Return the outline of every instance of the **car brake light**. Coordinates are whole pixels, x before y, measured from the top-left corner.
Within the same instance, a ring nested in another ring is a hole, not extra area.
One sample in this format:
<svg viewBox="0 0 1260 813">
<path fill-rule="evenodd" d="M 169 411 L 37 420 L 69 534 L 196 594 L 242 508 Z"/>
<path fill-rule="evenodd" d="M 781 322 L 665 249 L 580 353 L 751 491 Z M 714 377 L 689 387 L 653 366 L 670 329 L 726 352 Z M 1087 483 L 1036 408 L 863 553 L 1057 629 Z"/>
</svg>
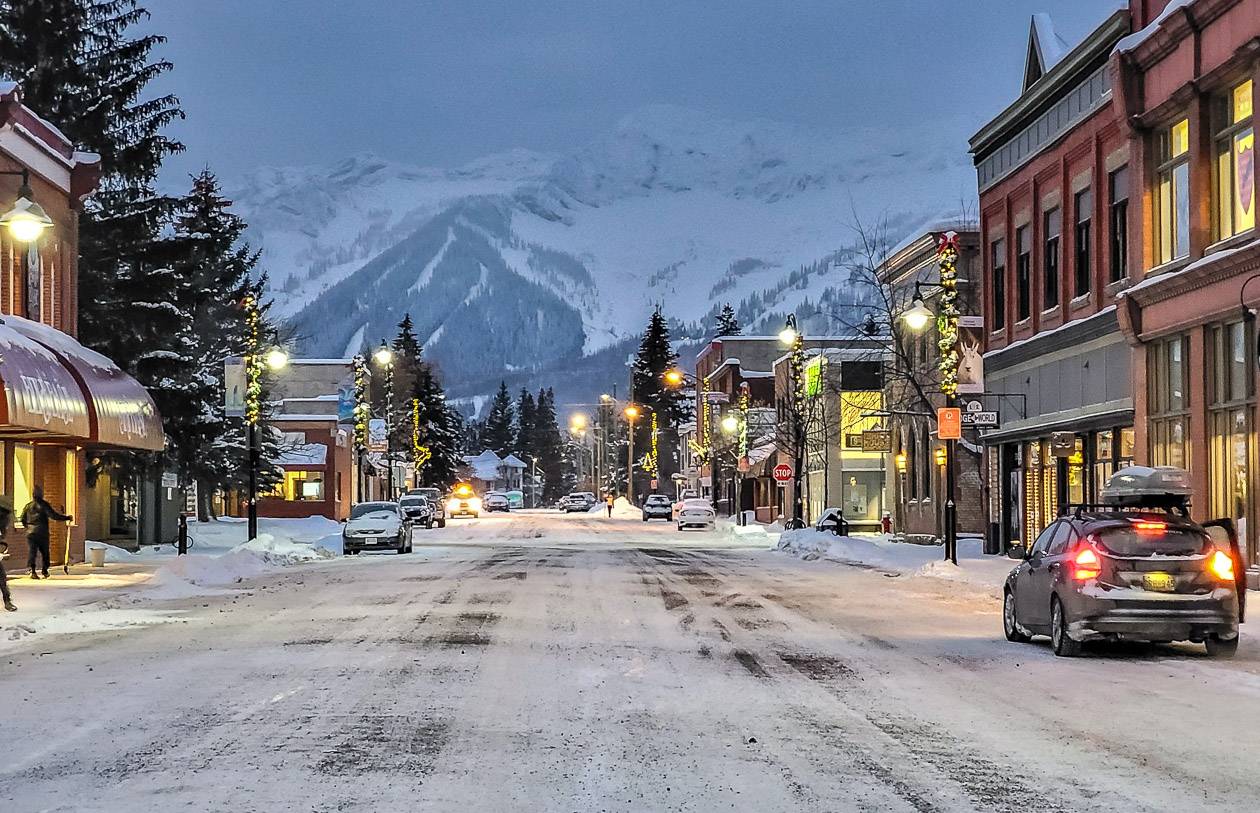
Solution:
<svg viewBox="0 0 1260 813">
<path fill-rule="evenodd" d="M 1209 559 L 1208 564 L 1209 569 L 1220 581 L 1235 581 L 1234 566 L 1232 558 L 1223 551 L 1216 550 Z"/>
<path fill-rule="evenodd" d="M 1142 535 L 1161 534 L 1165 533 L 1167 529 L 1167 523 L 1157 520 L 1145 520 L 1135 519 L 1130 521 L 1137 533 Z"/>
<path fill-rule="evenodd" d="M 1097 578 L 1101 572 L 1101 562 L 1099 556 L 1091 547 L 1085 546 L 1078 550 L 1073 560 L 1072 579 L 1080 581 Z"/>
</svg>

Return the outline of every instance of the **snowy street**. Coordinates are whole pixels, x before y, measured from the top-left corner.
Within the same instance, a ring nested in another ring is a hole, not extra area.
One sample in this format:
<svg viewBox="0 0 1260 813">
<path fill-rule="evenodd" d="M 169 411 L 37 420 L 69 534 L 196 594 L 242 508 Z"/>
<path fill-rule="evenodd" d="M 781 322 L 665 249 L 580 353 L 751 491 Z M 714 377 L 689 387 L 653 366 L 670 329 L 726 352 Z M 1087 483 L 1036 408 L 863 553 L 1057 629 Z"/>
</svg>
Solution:
<svg viewBox="0 0 1260 813">
<path fill-rule="evenodd" d="M 1251 640 L 1231 662 L 1210 661 L 1197 647 L 1107 649 L 1080 660 L 1055 659 L 1046 644 L 1018 645 L 1002 641 L 998 602 L 964 585 L 826 561 L 805 562 L 769 548 L 767 537 L 678 532 L 671 526 L 597 516 L 523 512 L 417 534 L 415 555 L 362 556 L 303 564 L 242 583 L 230 592 L 157 603 L 184 623 L 33 638 L 6 652 L 0 685 L 14 699 L 3 711 L 5 740 L 25 744 L 0 765 L 0 799 L 12 810 L 757 810 L 1082 810 L 1254 809 L 1260 780 L 1246 755 L 1260 744 L 1260 654 Z"/>
</svg>

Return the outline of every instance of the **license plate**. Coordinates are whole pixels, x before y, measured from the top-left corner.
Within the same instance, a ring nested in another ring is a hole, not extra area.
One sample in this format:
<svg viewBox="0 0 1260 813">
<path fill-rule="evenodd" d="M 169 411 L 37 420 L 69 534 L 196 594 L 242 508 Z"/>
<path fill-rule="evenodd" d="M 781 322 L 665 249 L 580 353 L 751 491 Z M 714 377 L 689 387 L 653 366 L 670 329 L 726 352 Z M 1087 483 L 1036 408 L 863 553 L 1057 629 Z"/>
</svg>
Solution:
<svg viewBox="0 0 1260 813">
<path fill-rule="evenodd" d="M 1176 579 L 1172 574 L 1159 572 L 1147 573 L 1143 575 L 1143 585 L 1148 590 L 1158 592 L 1174 592 L 1176 585 Z"/>
</svg>

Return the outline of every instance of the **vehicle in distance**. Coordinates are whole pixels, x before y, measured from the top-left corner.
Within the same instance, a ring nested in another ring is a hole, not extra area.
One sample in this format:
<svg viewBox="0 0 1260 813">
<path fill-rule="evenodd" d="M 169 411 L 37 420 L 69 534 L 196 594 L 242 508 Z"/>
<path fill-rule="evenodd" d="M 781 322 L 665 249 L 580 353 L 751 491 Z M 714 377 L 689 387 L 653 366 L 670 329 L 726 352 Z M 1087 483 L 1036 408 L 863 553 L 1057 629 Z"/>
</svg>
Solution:
<svg viewBox="0 0 1260 813">
<path fill-rule="evenodd" d="M 393 550 L 400 554 L 410 552 L 412 545 L 411 523 L 397 502 L 379 501 L 360 503 L 353 506 L 349 518 L 343 527 L 343 552 L 352 555 L 364 550 Z"/>
<path fill-rule="evenodd" d="M 649 494 L 644 501 L 642 509 L 642 519 L 645 523 L 650 519 L 663 519 L 669 522 L 673 517 L 673 505 L 667 496 L 660 494 Z"/>
<path fill-rule="evenodd" d="M 1152 642 L 1190 641 L 1204 643 L 1210 655 L 1229 657 L 1237 650 L 1239 621 L 1237 540 L 1230 521 L 1197 524 L 1188 518 L 1189 474 L 1169 467 L 1129 467 L 1116 472 L 1101 493 L 1106 504 L 1072 506 L 1039 535 L 1030 548 L 1015 546 L 1008 555 L 1021 561 L 1006 578 L 1003 599 L 1003 628 L 1007 640 L 1026 643 L 1034 634 L 1049 635 L 1056 656 L 1080 655 L 1084 641 L 1121 640 Z"/>
<path fill-rule="evenodd" d="M 583 512 L 588 511 L 595 506 L 596 500 L 593 493 L 589 492 L 573 492 L 562 499 L 559 506 L 560 510 L 566 513 L 575 512 Z"/>
<path fill-rule="evenodd" d="M 424 496 L 408 494 L 399 499 L 399 504 L 414 526 L 420 526 L 430 530 L 433 526 L 435 521 L 433 504 Z"/>
<path fill-rule="evenodd" d="M 450 496 L 446 503 L 446 515 L 451 518 L 463 516 L 479 517 L 482 510 L 482 501 L 476 495 L 471 486 L 465 483 L 460 483 L 453 488 Z"/>
<path fill-rule="evenodd" d="M 435 487 L 422 487 L 409 490 L 406 496 L 420 496 L 426 498 L 432 506 L 435 524 L 440 528 L 445 528 L 446 518 L 445 504 L 439 489 Z"/>
<path fill-rule="evenodd" d="M 676 520 L 677 529 L 681 531 L 689 527 L 700 527 L 708 529 L 715 529 L 716 517 L 714 509 L 707 500 L 699 499 L 689 499 L 682 502 L 677 511 Z"/>
<path fill-rule="evenodd" d="M 486 495 L 482 501 L 483 510 L 488 513 L 497 511 L 508 512 L 510 509 L 510 503 L 508 498 L 505 494 L 494 492 Z"/>
</svg>

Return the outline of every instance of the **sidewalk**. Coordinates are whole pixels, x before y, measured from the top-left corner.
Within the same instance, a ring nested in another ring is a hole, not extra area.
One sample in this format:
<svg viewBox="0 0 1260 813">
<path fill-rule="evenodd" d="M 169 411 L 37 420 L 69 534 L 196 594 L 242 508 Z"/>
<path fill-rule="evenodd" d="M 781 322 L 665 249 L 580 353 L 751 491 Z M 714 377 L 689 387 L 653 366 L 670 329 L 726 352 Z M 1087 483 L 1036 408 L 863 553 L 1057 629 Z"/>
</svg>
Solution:
<svg viewBox="0 0 1260 813">
<path fill-rule="evenodd" d="M 106 548 L 106 565 L 97 569 L 88 564 L 72 565 L 68 575 L 60 567 L 50 568 L 51 578 L 35 580 L 10 570 L 9 583 L 18 612 L 0 612 L 0 651 L 35 635 L 104 630 L 179 620 L 180 612 L 144 606 L 159 601 L 228 592 L 236 582 L 277 569 L 340 555 L 340 524 L 323 518 L 303 519 L 260 519 L 259 538 L 247 543 L 244 520 L 226 519 L 203 523 L 190 523 L 190 536 L 194 541 L 188 555 L 180 557 L 171 546 L 146 547 L 137 553 L 91 541 L 88 546 Z"/>
</svg>

